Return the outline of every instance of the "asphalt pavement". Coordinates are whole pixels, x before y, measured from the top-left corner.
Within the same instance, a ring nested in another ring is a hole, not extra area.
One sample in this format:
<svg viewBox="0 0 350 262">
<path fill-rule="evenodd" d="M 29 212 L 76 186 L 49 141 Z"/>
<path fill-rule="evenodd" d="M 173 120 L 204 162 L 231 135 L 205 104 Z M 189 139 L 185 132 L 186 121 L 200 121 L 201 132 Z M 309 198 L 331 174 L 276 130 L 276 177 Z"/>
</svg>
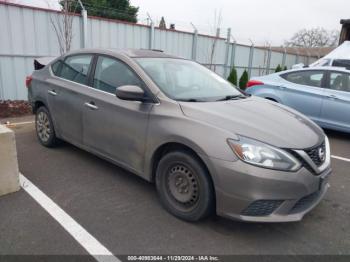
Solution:
<svg viewBox="0 0 350 262">
<path fill-rule="evenodd" d="M 237 254 L 273 254 L 294 255 L 350 254 L 350 162 L 332 159 L 333 174 L 330 179 L 331 188 L 321 203 L 300 222 L 279 224 L 247 223 L 233 221 L 214 216 L 198 223 L 188 223 L 180 220 L 167 213 L 159 203 L 154 185 L 108 162 L 69 144 L 65 143 L 54 149 L 45 148 L 37 142 L 33 124 L 24 124 L 11 127 L 15 130 L 20 171 L 34 184 L 74 219 L 110 251 L 117 255 L 138 254 L 188 254 L 214 254 L 218 255 Z M 0 254 L 87 254 L 85 250 L 40 206 L 23 190 L 0 198 Z M 350 135 L 341 133 L 327 131 L 331 145 L 332 155 L 350 158 Z"/>
</svg>

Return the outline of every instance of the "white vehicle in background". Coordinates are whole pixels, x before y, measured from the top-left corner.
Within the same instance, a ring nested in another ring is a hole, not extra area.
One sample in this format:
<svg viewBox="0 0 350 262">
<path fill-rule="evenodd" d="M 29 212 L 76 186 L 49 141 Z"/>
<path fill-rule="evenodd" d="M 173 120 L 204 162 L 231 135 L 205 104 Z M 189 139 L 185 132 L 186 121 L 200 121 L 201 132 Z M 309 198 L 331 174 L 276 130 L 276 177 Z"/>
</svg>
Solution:
<svg viewBox="0 0 350 262">
<path fill-rule="evenodd" d="M 340 23 L 342 27 L 339 39 L 339 46 L 327 55 L 323 57 L 317 61 L 309 65 L 305 65 L 302 63 L 293 65 L 291 69 L 300 69 L 306 67 L 329 66 L 342 67 L 350 70 L 350 19 L 340 19 Z"/>
<path fill-rule="evenodd" d="M 311 64 L 310 63 L 310 67 L 323 66 L 330 66 L 343 67 L 349 69 L 350 69 L 350 41 L 344 41 L 339 47 L 335 49 L 327 55 L 315 62 Z"/>
<path fill-rule="evenodd" d="M 300 69 L 306 67 L 313 67 L 332 66 L 345 68 L 349 70 L 350 70 L 350 41 L 344 41 L 340 46 L 335 49 L 325 56 L 313 63 L 308 66 L 306 66 L 302 63 L 293 65 L 291 69 Z"/>
</svg>

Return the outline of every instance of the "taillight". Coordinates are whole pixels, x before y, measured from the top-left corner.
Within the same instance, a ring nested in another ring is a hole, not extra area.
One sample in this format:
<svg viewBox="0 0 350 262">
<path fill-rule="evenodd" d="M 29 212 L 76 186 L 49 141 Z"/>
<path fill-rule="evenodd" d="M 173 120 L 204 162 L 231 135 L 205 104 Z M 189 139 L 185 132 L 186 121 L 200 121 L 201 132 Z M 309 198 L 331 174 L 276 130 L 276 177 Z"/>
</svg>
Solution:
<svg viewBox="0 0 350 262">
<path fill-rule="evenodd" d="M 30 85 L 32 80 L 32 76 L 27 76 L 25 82 L 27 88 L 29 88 Z"/>
<path fill-rule="evenodd" d="M 264 83 L 258 80 L 252 80 L 248 81 L 246 88 L 247 88 L 258 85 L 264 85 Z"/>
</svg>

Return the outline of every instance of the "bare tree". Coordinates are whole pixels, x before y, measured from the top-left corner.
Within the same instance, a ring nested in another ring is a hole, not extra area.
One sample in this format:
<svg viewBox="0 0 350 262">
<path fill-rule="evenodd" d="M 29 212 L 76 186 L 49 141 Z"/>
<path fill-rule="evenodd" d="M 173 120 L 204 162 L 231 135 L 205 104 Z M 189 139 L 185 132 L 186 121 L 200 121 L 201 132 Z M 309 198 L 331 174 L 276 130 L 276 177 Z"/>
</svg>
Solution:
<svg viewBox="0 0 350 262">
<path fill-rule="evenodd" d="M 209 68 L 212 69 L 212 67 L 215 55 L 216 47 L 218 41 L 220 37 L 220 28 L 222 21 L 222 16 L 221 11 L 217 12 L 215 9 L 214 18 L 213 31 L 215 32 L 215 36 L 212 40 L 212 42 L 210 48 L 210 63 Z"/>
<path fill-rule="evenodd" d="M 303 29 L 294 34 L 292 38 L 290 40 L 286 41 L 285 40 L 285 45 L 291 47 L 329 47 L 336 46 L 338 42 L 339 36 L 339 31 L 335 30 L 327 30 L 323 28 L 319 28 Z"/>
<path fill-rule="evenodd" d="M 73 23 L 73 19 L 74 17 L 73 13 L 76 9 L 79 1 L 69 0 L 62 0 L 60 3 L 62 7 L 61 11 L 57 13 L 51 13 L 50 18 L 51 25 L 52 25 L 56 35 L 59 45 L 60 51 L 60 55 L 70 51 L 73 35 L 72 27 Z"/>
</svg>

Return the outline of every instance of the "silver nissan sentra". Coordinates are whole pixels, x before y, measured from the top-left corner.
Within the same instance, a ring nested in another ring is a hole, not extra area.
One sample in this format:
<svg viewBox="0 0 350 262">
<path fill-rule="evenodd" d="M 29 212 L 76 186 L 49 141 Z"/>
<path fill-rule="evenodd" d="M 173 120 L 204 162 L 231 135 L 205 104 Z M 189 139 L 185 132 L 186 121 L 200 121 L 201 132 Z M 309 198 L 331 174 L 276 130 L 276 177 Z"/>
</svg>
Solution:
<svg viewBox="0 0 350 262">
<path fill-rule="evenodd" d="M 218 215 L 238 220 L 256 222 L 279 222 L 298 221 L 321 201 L 329 186 L 328 179 L 331 173 L 329 142 L 322 129 L 300 113 L 274 102 L 247 95 L 213 72 L 195 62 L 168 55 L 160 51 L 142 50 L 129 50 L 85 49 L 66 54 L 40 66 L 26 80 L 29 98 L 36 116 L 36 130 L 39 143 L 52 148 L 62 139 L 116 164 L 147 180 L 155 183 L 160 200 L 166 210 L 177 217 L 189 221 L 196 221 L 216 212 Z"/>
</svg>

